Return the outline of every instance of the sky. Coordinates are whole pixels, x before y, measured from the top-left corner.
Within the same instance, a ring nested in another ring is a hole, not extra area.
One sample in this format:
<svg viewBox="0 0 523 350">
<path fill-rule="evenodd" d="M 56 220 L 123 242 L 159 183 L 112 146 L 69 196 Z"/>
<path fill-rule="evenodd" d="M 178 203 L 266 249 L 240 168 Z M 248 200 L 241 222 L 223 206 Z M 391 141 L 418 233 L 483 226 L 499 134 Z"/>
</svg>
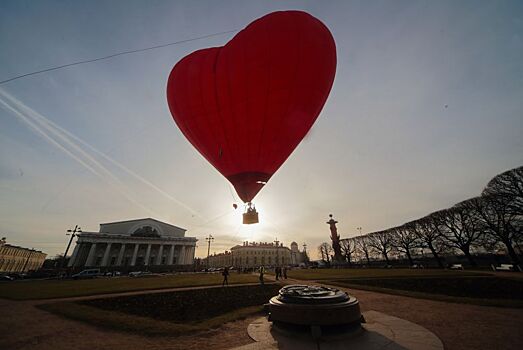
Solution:
<svg viewBox="0 0 523 350">
<path fill-rule="evenodd" d="M 338 63 L 335 81 L 329 98 L 311 131 L 254 200 L 261 217 L 258 225 L 241 225 L 241 207 L 235 211 L 231 204 L 240 202 L 231 185 L 198 153 L 175 126 L 167 106 L 165 91 L 169 72 L 180 59 L 198 49 L 223 45 L 235 35 L 230 33 L 30 76 L 0 85 L 0 233 L 11 244 L 42 250 L 51 256 L 64 252 L 68 239 L 65 231 L 79 225 L 85 231 L 98 231 L 100 223 L 150 217 L 187 229 L 187 236 L 198 238 L 196 257 L 207 256 L 206 235 L 215 236 L 210 251 L 218 253 L 244 241 L 273 241 L 306 243 L 314 259 L 319 243 L 329 240 L 328 214 L 334 214 L 342 238 L 370 232 L 396 226 L 480 194 L 487 181 L 497 174 L 523 164 L 523 3 L 519 1 L 123 1 L 41 1 L 6 0 L 0 2 L 0 80 L 69 63 L 243 28 L 255 19 L 277 10 L 296 9 L 305 11 L 321 20 L 332 32 L 337 48 Z"/>
</svg>

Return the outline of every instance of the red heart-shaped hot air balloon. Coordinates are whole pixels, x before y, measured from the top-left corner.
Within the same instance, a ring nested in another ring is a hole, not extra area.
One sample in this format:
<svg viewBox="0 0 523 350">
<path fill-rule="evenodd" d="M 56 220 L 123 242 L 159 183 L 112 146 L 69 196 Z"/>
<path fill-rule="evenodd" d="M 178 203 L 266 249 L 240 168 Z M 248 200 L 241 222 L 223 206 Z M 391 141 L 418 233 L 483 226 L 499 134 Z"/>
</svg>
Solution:
<svg viewBox="0 0 523 350">
<path fill-rule="evenodd" d="M 289 156 L 311 128 L 325 103 L 333 83 L 336 67 L 336 50 L 332 35 L 323 23 L 306 13 L 298 11 L 284 11 L 269 14 L 251 23 L 224 46 L 204 49 L 192 53 L 182 59 L 174 66 L 168 80 L 167 93 L 168 104 L 175 121 L 183 133 L 193 145 L 212 165 L 232 183 L 243 202 L 250 202 Z"/>
</svg>

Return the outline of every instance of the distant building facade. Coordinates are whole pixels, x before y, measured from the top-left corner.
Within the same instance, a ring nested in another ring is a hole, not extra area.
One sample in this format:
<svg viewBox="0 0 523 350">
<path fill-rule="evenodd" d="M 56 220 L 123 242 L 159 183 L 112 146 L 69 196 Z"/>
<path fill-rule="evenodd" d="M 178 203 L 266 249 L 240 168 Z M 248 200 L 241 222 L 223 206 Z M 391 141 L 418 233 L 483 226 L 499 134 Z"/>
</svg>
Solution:
<svg viewBox="0 0 523 350">
<path fill-rule="evenodd" d="M 43 264 L 46 258 L 47 254 L 40 251 L 7 244 L 5 238 L 0 239 L 0 273 L 24 273 L 38 270 Z"/>
<path fill-rule="evenodd" d="M 227 267 L 233 266 L 232 259 L 232 254 L 230 251 L 226 251 L 223 253 L 219 253 L 217 254 L 215 253 L 211 255 L 207 258 L 202 259 L 202 267 L 205 268 L 215 268 L 228 266 Z"/>
<path fill-rule="evenodd" d="M 72 268 L 78 268 L 97 267 L 107 269 L 112 269 L 116 268 L 128 270 L 138 270 L 151 267 L 168 267 L 193 265 L 195 249 L 197 239 L 193 237 L 185 237 L 186 230 L 182 228 L 150 218 L 124 221 L 100 224 L 100 232 L 83 232 L 79 234 L 74 251 L 67 265 Z"/>
<path fill-rule="evenodd" d="M 291 252 L 289 248 L 279 244 L 263 242 L 243 242 L 243 245 L 236 245 L 226 252 L 209 256 L 208 267 L 216 267 L 233 266 L 237 268 L 252 268 L 262 266 L 282 266 L 291 264 Z M 207 258 L 202 260 L 202 265 L 207 268 Z"/>
</svg>

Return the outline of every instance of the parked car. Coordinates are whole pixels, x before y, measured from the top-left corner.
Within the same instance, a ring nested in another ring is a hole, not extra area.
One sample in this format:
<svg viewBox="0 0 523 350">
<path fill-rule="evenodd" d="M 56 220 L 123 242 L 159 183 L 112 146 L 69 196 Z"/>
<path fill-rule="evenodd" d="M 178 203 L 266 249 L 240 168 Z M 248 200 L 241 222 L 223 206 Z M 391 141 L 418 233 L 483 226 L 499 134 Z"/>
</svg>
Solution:
<svg viewBox="0 0 523 350">
<path fill-rule="evenodd" d="M 105 276 L 110 277 L 120 276 L 122 274 L 118 271 L 114 271 L 110 272 L 106 272 L 105 275 Z"/>
<path fill-rule="evenodd" d="M 0 281 L 12 281 L 15 279 L 11 277 L 12 276 L 6 275 L 0 275 Z"/>
<path fill-rule="evenodd" d="M 151 275 L 153 274 L 149 271 L 134 271 L 129 273 L 129 277 L 139 277 Z"/>
<path fill-rule="evenodd" d="M 93 278 L 97 277 L 102 276 L 100 269 L 89 269 L 79 272 L 81 273 L 73 274 L 71 277 L 74 279 L 84 279 Z"/>
</svg>

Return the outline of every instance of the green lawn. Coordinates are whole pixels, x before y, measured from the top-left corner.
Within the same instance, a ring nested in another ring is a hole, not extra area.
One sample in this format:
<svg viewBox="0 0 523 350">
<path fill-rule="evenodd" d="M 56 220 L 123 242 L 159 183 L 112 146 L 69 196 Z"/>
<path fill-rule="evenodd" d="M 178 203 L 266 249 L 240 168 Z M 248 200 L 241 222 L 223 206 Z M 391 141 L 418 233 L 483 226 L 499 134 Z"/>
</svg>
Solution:
<svg viewBox="0 0 523 350">
<path fill-rule="evenodd" d="M 219 274 L 182 274 L 178 275 L 156 276 L 133 278 L 128 277 L 112 278 L 103 278 L 88 280 L 58 280 L 5 282 L 0 284 L 0 298 L 7 298 L 17 300 L 42 299 L 59 298 L 134 291 L 183 287 L 204 286 L 208 286 L 221 284 L 223 277 Z M 257 276 L 249 274 L 236 274 L 234 273 L 229 276 L 229 284 L 253 283 L 258 282 Z"/>
<path fill-rule="evenodd" d="M 326 280 L 341 279 L 364 278 L 380 278 L 399 277 L 436 276 L 474 276 L 489 275 L 481 272 L 451 270 L 431 269 L 378 269 L 370 268 L 364 269 L 360 268 L 358 269 L 296 269 L 288 272 L 288 277 L 305 280 Z"/>
</svg>

